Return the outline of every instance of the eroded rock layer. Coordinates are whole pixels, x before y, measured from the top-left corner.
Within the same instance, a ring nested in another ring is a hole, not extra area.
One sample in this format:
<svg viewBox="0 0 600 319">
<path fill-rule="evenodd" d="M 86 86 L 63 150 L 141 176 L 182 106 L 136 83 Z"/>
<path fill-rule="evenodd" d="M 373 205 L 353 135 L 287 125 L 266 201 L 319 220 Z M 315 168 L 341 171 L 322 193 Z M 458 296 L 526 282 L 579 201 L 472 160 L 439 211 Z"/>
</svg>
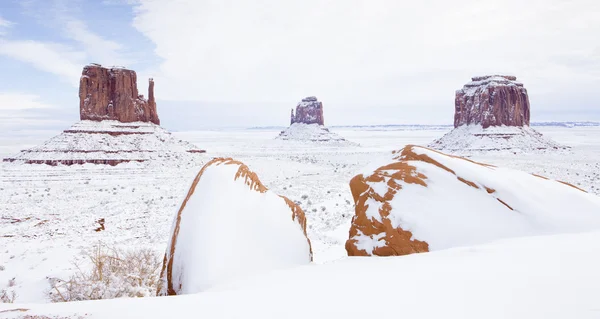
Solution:
<svg viewBox="0 0 600 319">
<path fill-rule="evenodd" d="M 530 105 L 527 91 L 522 83 L 517 82 L 515 76 L 493 75 L 488 76 L 473 77 L 471 82 L 467 84 L 460 90 L 456 91 L 455 104 L 454 128 L 464 125 L 478 124 L 485 128 L 492 126 L 528 126 L 530 123 Z"/>
<path fill-rule="evenodd" d="M 125 123 L 108 120 L 104 121 L 81 121 L 76 123 L 70 128 L 40 145 L 22 151 L 14 157 L 5 158 L 3 162 L 9 162 L 29 164 L 65 165 L 84 164 L 88 163 L 95 164 L 104 164 L 113 166 L 121 163 L 155 161 L 177 161 L 182 160 L 194 153 L 204 153 L 205 151 L 192 144 L 177 138 L 161 127 L 152 123 L 144 122 Z"/>
</svg>

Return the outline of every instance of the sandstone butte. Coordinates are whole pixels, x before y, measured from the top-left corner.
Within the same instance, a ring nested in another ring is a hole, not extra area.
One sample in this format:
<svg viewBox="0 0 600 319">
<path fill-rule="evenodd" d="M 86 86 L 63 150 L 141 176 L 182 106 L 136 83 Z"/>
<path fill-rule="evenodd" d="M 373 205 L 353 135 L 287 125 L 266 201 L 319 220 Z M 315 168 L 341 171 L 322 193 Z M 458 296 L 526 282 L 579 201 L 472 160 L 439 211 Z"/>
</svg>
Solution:
<svg viewBox="0 0 600 319">
<path fill-rule="evenodd" d="M 473 77 L 471 82 L 467 84 L 461 89 L 456 91 L 454 126 L 455 128 L 463 125 L 477 124 L 485 128 L 492 126 L 528 126 L 530 123 L 530 105 L 527 91 L 524 87 L 522 83 L 517 82 L 516 76 L 496 75 L 489 75 L 487 76 Z"/>
<path fill-rule="evenodd" d="M 84 164 L 89 163 L 115 166 L 122 163 L 133 162 L 144 162 L 151 159 L 176 158 L 186 153 L 204 153 L 205 151 L 192 144 L 176 138 L 160 126 L 154 94 L 154 80 L 149 78 L 148 101 L 137 92 L 137 76 L 135 71 L 119 67 L 106 68 L 94 63 L 83 67 L 79 90 L 81 120 L 60 134 L 33 148 L 21 151 L 17 156 L 3 159 L 3 162 L 13 162 L 29 164 L 64 165 Z M 106 143 L 107 138 L 111 143 Z"/>
<path fill-rule="evenodd" d="M 148 100 L 138 93 L 137 82 L 137 76 L 135 71 L 118 67 L 106 68 L 96 64 L 91 64 L 84 67 L 80 81 L 79 93 L 80 103 L 80 120 L 87 120 L 97 121 L 108 120 L 114 120 L 125 123 L 132 122 L 150 122 L 159 125 L 160 121 L 158 117 L 156 104 L 154 96 L 154 82 L 152 78 L 149 79 L 148 96 Z"/>
<path fill-rule="evenodd" d="M 208 191 L 197 187 L 208 170 L 218 170 L 225 166 L 238 166 L 234 176 L 224 175 L 223 177 L 231 178 L 231 182 L 242 182 L 248 187 L 248 191 L 254 193 L 253 196 L 265 195 L 269 190 L 263 185 L 256 173 L 252 171 L 244 164 L 231 158 L 215 158 L 202 167 L 196 176 L 176 215 L 172 232 L 163 261 L 160 277 L 161 283 L 157 290 L 157 295 L 176 295 L 181 294 L 186 284 L 182 278 L 182 273 L 187 268 L 194 268 L 194 265 L 183 264 L 181 254 L 177 254 L 180 245 L 188 245 L 185 252 L 196 249 L 203 249 L 199 247 L 189 247 L 194 243 L 186 242 L 180 238 L 183 224 L 182 216 L 188 216 L 184 219 L 191 220 L 190 215 L 197 214 L 204 214 L 208 212 L 193 207 L 189 208 L 187 206 L 191 199 L 199 193 Z M 302 209 L 295 203 L 283 195 L 276 195 L 276 200 L 280 200 L 281 204 L 289 208 L 289 222 L 298 224 L 305 239 L 308 247 L 308 256 L 304 256 L 307 262 L 312 262 L 312 246 L 306 232 L 306 217 Z M 234 195 L 225 192 L 224 194 L 212 194 L 210 200 L 216 200 L 221 197 L 234 202 L 238 200 Z M 224 249 L 232 249 L 231 253 L 226 251 L 225 255 L 237 255 L 236 251 L 239 247 L 228 246 Z M 256 213 L 250 203 L 249 207 L 244 204 L 248 211 L 238 212 L 242 214 L 251 214 Z M 245 268 L 251 261 L 234 265 L 228 265 L 224 268 L 238 267 Z M 215 184 L 204 184 L 204 187 L 210 187 L 212 193 L 216 191 Z M 268 234 L 270 230 L 268 224 L 260 232 Z M 225 211 L 209 212 L 207 213 L 225 214 L 230 213 Z M 254 209 L 265 209 L 264 199 L 261 206 Z M 277 255 L 269 257 L 277 259 L 282 257 Z M 278 238 L 272 238 L 271 241 L 278 241 Z M 221 261 L 211 260 L 212 264 Z M 202 276 L 210 276 L 207 274 L 198 274 Z M 250 242 L 253 238 L 245 238 Z M 192 230 L 198 232 L 197 227 Z M 210 225 L 213 227 L 222 225 Z M 179 267 L 173 265 L 178 263 Z M 290 247 L 285 249 L 289 251 Z M 215 192 L 224 190 L 220 189 Z"/>
<path fill-rule="evenodd" d="M 511 171 L 515 176 L 503 178 L 506 170 L 489 165 L 450 155 L 419 146 L 409 145 L 399 151 L 394 151 L 388 164 L 381 166 L 370 173 L 357 175 L 349 182 L 355 205 L 355 211 L 345 248 L 349 256 L 396 256 L 430 251 L 430 239 L 436 238 L 438 247 L 449 241 L 468 238 L 463 244 L 476 244 L 496 239 L 510 237 L 514 229 L 526 228 L 533 224 L 551 225 L 556 229 L 565 229 L 572 226 L 564 226 L 578 219 L 576 228 L 600 223 L 600 199 L 570 184 L 523 172 Z M 412 232 L 398 224 L 409 220 L 422 231 L 418 240 Z M 404 187 L 413 187 L 411 194 L 402 196 L 402 201 L 394 201 L 395 196 L 402 192 Z M 502 227 L 505 216 L 509 216 L 511 222 L 518 221 L 513 227 Z M 440 219 L 452 221 L 456 227 L 446 225 L 439 228 Z M 442 202 L 441 206 L 430 209 L 424 206 L 432 206 L 432 201 Z M 478 220 L 465 227 L 471 221 L 460 218 L 466 215 Z M 431 228 L 431 220 L 437 217 L 438 228 Z M 433 180 L 423 172 L 437 172 Z M 549 197 L 543 204 L 534 199 Z M 430 190 L 429 183 L 437 186 L 437 191 Z M 417 213 L 425 215 L 425 219 L 418 219 Z M 486 237 L 490 231 L 497 234 Z M 577 212 L 572 212 L 573 207 L 578 207 Z M 478 201 L 473 201 L 473 196 L 477 196 Z M 445 204 L 454 204 L 453 209 Z M 476 204 L 469 205 L 469 200 Z M 462 235 L 469 232 L 469 236 Z"/>
<path fill-rule="evenodd" d="M 294 115 L 294 109 L 291 110 L 291 119 L 290 124 L 298 123 L 309 124 L 313 124 L 324 125 L 323 107 L 322 102 L 319 102 L 315 96 L 305 97 L 296 107 L 296 111 Z"/>
</svg>

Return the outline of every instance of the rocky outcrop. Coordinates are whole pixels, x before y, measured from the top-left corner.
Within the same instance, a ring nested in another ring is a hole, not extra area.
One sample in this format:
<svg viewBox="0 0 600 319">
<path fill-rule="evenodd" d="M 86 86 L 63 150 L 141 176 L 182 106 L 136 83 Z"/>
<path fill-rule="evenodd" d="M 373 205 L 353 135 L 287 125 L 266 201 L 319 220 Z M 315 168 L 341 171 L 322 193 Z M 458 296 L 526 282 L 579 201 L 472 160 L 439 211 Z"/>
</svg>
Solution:
<svg viewBox="0 0 600 319">
<path fill-rule="evenodd" d="M 391 256 L 412 254 L 455 247 L 482 244 L 504 238 L 576 231 L 583 231 L 600 227 L 600 197 L 588 193 L 572 185 L 519 171 L 497 167 L 442 153 L 423 147 L 409 145 L 399 151 L 395 151 L 373 171 L 355 176 L 349 183 L 355 204 L 355 213 L 345 247 L 349 256 Z"/>
<path fill-rule="evenodd" d="M 257 175 L 241 162 L 228 158 L 215 158 L 204 166 L 196 176 L 174 219 L 172 231 L 165 255 L 161 272 L 161 283 L 158 289 L 157 295 L 176 295 L 200 292 L 234 278 L 238 279 L 273 269 L 277 269 L 310 263 L 312 259 L 312 251 L 310 241 L 306 234 L 306 221 L 305 214 L 299 206 L 284 196 L 277 195 L 270 191 L 262 184 Z"/>
<path fill-rule="evenodd" d="M 156 103 L 154 97 L 154 84 L 153 79 L 149 79 L 148 100 L 138 93 L 137 84 L 137 76 L 135 71 L 117 67 L 107 68 L 97 64 L 92 64 L 84 67 L 80 81 L 79 93 L 80 103 L 80 120 L 87 120 L 97 121 L 108 120 L 114 120 L 122 122 L 150 122 L 159 125 L 160 121 L 157 114 Z"/>
<path fill-rule="evenodd" d="M 316 97 L 312 96 L 303 99 L 296 107 L 296 111 L 294 116 L 294 111 L 292 108 L 291 117 L 291 124 L 298 123 L 309 124 L 313 124 L 324 125 L 323 108 L 322 102 L 319 102 Z"/>
<path fill-rule="evenodd" d="M 464 125 L 477 124 L 485 128 L 492 126 L 528 126 L 530 122 L 530 107 L 528 94 L 522 83 L 516 82 L 516 76 L 494 75 L 473 77 L 471 82 L 467 84 L 460 90 L 456 91 L 455 104 L 454 128 Z"/>
</svg>

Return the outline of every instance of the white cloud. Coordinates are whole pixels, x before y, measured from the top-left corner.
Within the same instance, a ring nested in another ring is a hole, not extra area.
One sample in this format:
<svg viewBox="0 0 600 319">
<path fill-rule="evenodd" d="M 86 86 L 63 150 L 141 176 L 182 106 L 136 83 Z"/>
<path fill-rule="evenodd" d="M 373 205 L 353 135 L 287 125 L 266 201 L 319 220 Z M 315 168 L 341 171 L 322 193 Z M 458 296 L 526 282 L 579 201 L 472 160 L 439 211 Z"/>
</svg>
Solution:
<svg viewBox="0 0 600 319">
<path fill-rule="evenodd" d="M 85 55 L 81 52 L 74 51 L 70 47 L 59 44 L 25 40 L 8 40 L 0 39 L 0 55 L 4 55 L 23 62 L 29 63 L 40 70 L 58 75 L 70 84 L 76 87 L 78 85 L 82 62 L 85 60 Z"/>
<path fill-rule="evenodd" d="M 156 55 L 164 60 L 155 76 L 162 99 L 236 102 L 274 102 L 290 106 L 303 96 L 316 94 L 329 107 L 328 114 L 342 115 L 350 105 L 362 105 L 362 117 L 377 107 L 396 107 L 398 117 L 409 116 L 410 107 L 431 107 L 431 111 L 440 111 L 445 119 L 453 110 L 453 95 L 471 76 L 491 72 L 514 73 L 530 90 L 532 101 L 550 101 L 557 90 L 573 90 L 570 94 L 578 94 L 578 90 L 600 87 L 597 58 L 591 55 L 598 47 L 597 36 L 600 32 L 600 2 L 593 0 L 503 0 L 469 0 L 457 1 L 435 0 L 413 1 L 381 0 L 275 0 L 255 1 L 233 0 L 209 1 L 183 0 L 173 1 L 141 0 L 135 8 L 134 26 L 156 44 Z M 565 57 L 570 61 L 592 59 L 591 63 L 574 65 L 562 61 Z M 595 71 L 581 65 L 594 65 Z M 593 101 L 600 102 L 599 98 L 590 96 Z M 546 107 L 534 104 L 534 108 Z M 265 113 L 272 110 L 256 110 Z"/>
<path fill-rule="evenodd" d="M 12 22 L 5 19 L 0 16 L 0 36 L 6 35 L 7 31 L 6 29 L 10 28 L 13 24 Z"/>
<path fill-rule="evenodd" d="M 93 62 L 110 65 L 127 65 L 130 61 L 124 57 L 121 52 L 123 48 L 119 43 L 106 39 L 102 36 L 90 30 L 85 22 L 73 16 L 81 4 L 80 1 L 66 0 L 55 0 L 49 1 L 30 0 L 22 2 L 25 12 L 47 27 L 54 27 L 62 31 L 63 39 L 57 39 L 53 42 L 21 39 L 16 40 L 0 38 L 0 55 L 4 55 L 23 62 L 29 63 L 40 70 L 58 75 L 64 80 L 76 87 L 78 85 L 82 67 L 88 63 Z M 0 18 L 0 33 L 3 26 L 9 26 L 13 24 Z M 69 43 L 65 40 L 72 40 L 76 43 Z"/>
<path fill-rule="evenodd" d="M 86 58 L 94 60 L 89 62 L 106 63 L 110 65 L 127 65 L 130 61 L 124 58 L 121 53 L 122 45 L 116 42 L 106 39 L 90 30 L 84 22 L 80 20 L 71 18 L 64 18 L 64 32 L 67 37 L 76 41 L 81 44 L 86 53 Z"/>
<path fill-rule="evenodd" d="M 0 92 L 0 128 L 0 137 L 19 131 L 32 129 L 35 130 L 53 128 L 59 128 L 68 126 L 69 122 L 63 118 L 55 116 L 61 111 L 56 107 L 43 102 L 39 95 L 17 92 Z"/>
<path fill-rule="evenodd" d="M 41 109 L 50 109 L 54 107 L 44 103 L 39 100 L 39 96 L 33 94 L 13 92 L 0 92 L 0 111 L 4 114 L 9 111 L 19 111 Z"/>
</svg>

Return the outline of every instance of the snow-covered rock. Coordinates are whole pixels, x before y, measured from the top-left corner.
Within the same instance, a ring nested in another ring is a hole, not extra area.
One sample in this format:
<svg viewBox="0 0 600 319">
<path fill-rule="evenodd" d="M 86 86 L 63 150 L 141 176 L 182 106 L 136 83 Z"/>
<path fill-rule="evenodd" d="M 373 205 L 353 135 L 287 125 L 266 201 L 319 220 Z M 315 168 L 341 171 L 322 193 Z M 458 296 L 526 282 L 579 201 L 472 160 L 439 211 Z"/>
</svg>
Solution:
<svg viewBox="0 0 600 319">
<path fill-rule="evenodd" d="M 166 250 L 161 277 L 162 286 L 158 290 L 158 295 L 174 295 L 195 293 L 206 290 L 214 285 L 277 269 L 310 263 L 312 259 L 311 245 L 306 235 L 306 220 L 303 210 L 288 198 L 274 194 L 262 184 L 255 173 L 242 163 L 229 158 L 216 158 L 205 165 L 196 176 L 174 219 L 171 238 Z"/>
<path fill-rule="evenodd" d="M 441 153 L 427 148 L 409 145 L 370 167 L 364 174 L 358 175 L 351 180 L 350 185 L 355 204 L 355 212 L 346 249 L 350 256 L 363 255 L 402 255 L 484 243 L 504 238 L 596 230 L 600 230 L 600 197 L 588 193 L 572 185 L 523 172 L 479 163 L 462 158 Z"/>
<path fill-rule="evenodd" d="M 514 126 L 492 126 L 484 129 L 481 125 L 464 125 L 454 129 L 438 139 L 429 144 L 428 147 L 438 150 L 458 154 L 468 154 L 473 152 L 488 151 L 499 151 L 508 150 L 517 152 L 525 152 L 550 149 L 565 149 L 567 147 L 557 143 L 543 135 L 529 126 L 518 127 Z"/>
<path fill-rule="evenodd" d="M 127 162 L 143 162 L 151 160 L 176 160 L 206 152 L 192 144 L 177 138 L 163 128 L 150 122 L 140 122 L 124 123 L 117 121 L 89 121 L 85 120 L 76 123 L 62 133 L 50 139 L 41 145 L 22 151 L 14 157 L 4 159 L 5 162 L 10 162 L 31 164 L 66 165 L 90 163 L 115 165 Z"/>
<path fill-rule="evenodd" d="M 353 144 L 341 136 L 335 133 L 329 131 L 329 129 L 321 125 L 315 124 L 294 123 L 288 128 L 282 131 L 275 139 L 284 140 L 314 142 L 326 142 L 330 143 Z"/>
</svg>

